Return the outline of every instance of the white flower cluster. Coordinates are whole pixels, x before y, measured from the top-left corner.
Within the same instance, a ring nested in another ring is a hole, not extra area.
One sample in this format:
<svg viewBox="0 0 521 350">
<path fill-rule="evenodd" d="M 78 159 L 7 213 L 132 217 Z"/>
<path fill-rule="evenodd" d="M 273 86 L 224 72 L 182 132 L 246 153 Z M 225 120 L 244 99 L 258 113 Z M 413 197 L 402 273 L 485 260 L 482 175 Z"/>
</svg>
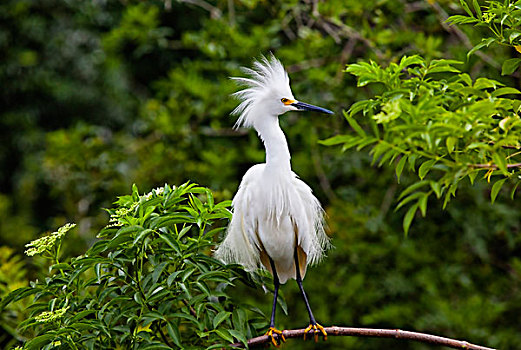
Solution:
<svg viewBox="0 0 521 350">
<path fill-rule="evenodd" d="M 73 223 L 67 223 L 67 224 L 59 228 L 58 231 L 52 232 L 51 234 L 32 241 L 25 246 L 28 248 L 25 252 L 26 255 L 31 256 L 43 253 L 45 251 L 51 249 L 55 245 L 57 241 L 62 239 L 69 230 L 77 225 Z"/>
<path fill-rule="evenodd" d="M 139 203 L 138 202 L 134 202 L 130 207 L 131 208 L 121 208 L 117 209 L 114 213 L 110 215 L 109 224 L 105 227 L 115 227 L 122 226 L 124 223 L 121 219 L 125 217 L 126 215 L 135 210 Z"/>
<path fill-rule="evenodd" d="M 118 227 L 123 225 L 125 223 L 121 219 L 136 209 L 140 202 L 135 202 L 128 208 L 121 208 L 117 209 L 114 213 L 110 215 L 109 224 L 105 227 Z M 144 200 L 146 201 L 152 199 L 154 195 L 156 196 L 160 196 L 164 194 L 164 187 L 160 187 L 153 189 L 148 193 L 140 196 L 140 200 Z"/>
<path fill-rule="evenodd" d="M 154 194 L 155 195 L 158 196 L 163 195 L 164 191 L 164 187 L 159 187 L 155 189 L 153 189 L 153 190 L 142 197 L 143 198 L 146 200 L 148 200 L 152 198 Z"/>
<path fill-rule="evenodd" d="M 69 308 L 68 305 L 67 307 L 55 310 L 56 311 L 48 311 L 40 313 L 39 315 L 35 317 L 35 321 L 42 323 L 50 323 L 62 318 L 63 316 Z"/>
</svg>

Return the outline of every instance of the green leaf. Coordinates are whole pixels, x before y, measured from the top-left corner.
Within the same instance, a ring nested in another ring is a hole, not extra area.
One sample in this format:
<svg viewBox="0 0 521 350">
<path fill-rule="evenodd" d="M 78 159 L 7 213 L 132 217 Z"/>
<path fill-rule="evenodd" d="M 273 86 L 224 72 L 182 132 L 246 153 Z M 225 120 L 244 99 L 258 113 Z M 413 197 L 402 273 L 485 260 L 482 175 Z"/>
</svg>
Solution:
<svg viewBox="0 0 521 350">
<path fill-rule="evenodd" d="M 410 154 L 408 158 L 408 166 L 409 170 L 414 172 L 415 170 L 415 164 L 417 157 L 417 155 L 415 154 Z"/>
<path fill-rule="evenodd" d="M 79 312 L 73 316 L 70 320 L 71 324 L 72 322 L 76 322 L 82 319 L 91 314 L 93 314 L 97 312 L 97 310 L 88 309 Z"/>
<path fill-rule="evenodd" d="M 427 216 L 426 215 L 427 207 L 427 203 L 429 195 L 428 193 L 424 193 L 424 194 L 418 201 L 419 208 L 423 217 Z"/>
<path fill-rule="evenodd" d="M 436 162 L 436 160 L 432 159 L 434 160 L 429 160 L 423 163 L 420 167 L 418 171 L 418 174 L 421 180 L 424 178 Z"/>
<path fill-rule="evenodd" d="M 396 170 L 395 170 L 397 178 L 398 184 L 400 181 L 401 174 L 405 165 L 407 161 L 407 156 L 403 155 L 402 156 L 396 167 Z"/>
<path fill-rule="evenodd" d="M 475 10 L 478 17 L 478 19 L 482 19 L 483 16 L 482 13 L 480 6 L 477 0 L 471 0 L 473 1 L 473 5 L 474 9 Z"/>
<path fill-rule="evenodd" d="M 400 199 L 420 188 L 424 186 L 428 185 L 431 183 L 428 181 L 424 180 L 415 183 L 406 188 L 400 195 L 399 198 Z"/>
<path fill-rule="evenodd" d="M 192 225 L 188 225 L 184 227 L 178 234 L 178 235 L 177 239 L 180 240 L 192 227 Z"/>
<path fill-rule="evenodd" d="M 411 65 L 421 65 L 425 62 L 424 60 L 421 56 L 417 55 L 412 55 L 414 56 L 403 56 L 401 60 L 399 65 L 399 69 L 400 71 Z"/>
<path fill-rule="evenodd" d="M 152 274 L 152 279 L 153 283 L 156 283 L 163 272 L 165 268 L 169 263 L 169 261 L 164 261 L 156 266 Z"/>
<path fill-rule="evenodd" d="M 479 22 L 479 20 L 475 18 L 467 17 L 469 16 L 459 15 L 452 15 L 454 16 L 450 16 L 445 22 L 449 23 L 450 24 L 468 24 L 475 23 Z"/>
<path fill-rule="evenodd" d="M 167 285 L 170 287 L 175 279 L 184 271 L 182 270 L 178 270 L 180 271 L 176 271 L 172 273 L 171 273 L 167 279 Z"/>
<path fill-rule="evenodd" d="M 453 152 L 455 150 L 455 146 L 457 143 L 458 139 L 455 137 L 448 137 L 446 140 L 446 144 L 447 150 L 449 153 L 449 154 Z"/>
<path fill-rule="evenodd" d="M 449 65 L 439 65 L 441 66 L 436 66 L 428 68 L 427 73 L 428 74 L 435 73 L 448 72 L 458 73 L 462 72 L 458 69 Z"/>
<path fill-rule="evenodd" d="M 181 338 L 179 330 L 177 326 L 172 324 L 172 322 L 168 322 L 166 326 L 167 327 L 167 331 L 170 336 L 172 339 L 175 345 L 179 347 L 179 348 L 183 348 L 181 341 Z"/>
<path fill-rule="evenodd" d="M 231 343 L 233 342 L 233 338 L 230 334 L 226 329 L 216 329 L 215 332 L 216 333 L 223 339 L 226 340 Z"/>
<path fill-rule="evenodd" d="M 510 193 L 510 197 L 513 201 L 514 199 L 514 198 L 518 185 L 519 187 L 520 182 L 517 182 L 513 187 Z"/>
<path fill-rule="evenodd" d="M 327 146 L 331 146 L 345 143 L 351 141 L 354 137 L 350 135 L 336 135 L 334 136 L 324 140 L 319 140 L 318 143 Z"/>
<path fill-rule="evenodd" d="M 226 311 L 221 311 L 215 316 L 212 323 L 213 323 L 213 325 L 214 329 L 218 327 L 221 322 L 222 322 L 229 317 L 230 317 L 231 313 Z"/>
<path fill-rule="evenodd" d="M 113 239 L 111 239 L 107 246 L 106 245 L 105 250 L 109 250 L 115 247 L 117 247 L 129 241 L 133 240 L 132 234 L 135 232 L 139 232 L 145 229 L 142 226 L 134 225 L 133 226 L 123 227 L 117 231 L 117 232 Z"/>
<path fill-rule="evenodd" d="M 502 66 L 502 70 L 501 74 L 504 75 L 510 75 L 514 73 L 517 69 L 521 63 L 521 59 L 519 58 L 513 58 L 504 61 Z"/>
<path fill-rule="evenodd" d="M 177 254 L 181 255 L 181 249 L 178 242 L 169 234 L 164 234 L 158 233 L 159 237 L 173 249 Z"/>
<path fill-rule="evenodd" d="M 499 82 L 492 79 L 484 78 L 477 78 L 473 86 L 473 88 L 481 90 L 484 89 L 490 88 L 494 88 L 494 89 L 498 86 L 504 85 Z"/>
<path fill-rule="evenodd" d="M 403 221 L 403 225 L 404 233 L 407 235 L 412 222 L 415 214 L 418 208 L 418 203 L 415 204 L 409 208 L 404 217 Z"/>
<path fill-rule="evenodd" d="M 484 37 L 481 42 L 472 48 L 467 54 L 467 58 L 469 57 L 475 52 L 479 50 L 484 47 L 488 47 L 491 43 L 495 41 L 495 38 L 490 38 L 486 39 Z"/>
<path fill-rule="evenodd" d="M 205 188 L 207 197 L 207 203 L 209 207 L 210 210 L 213 210 L 214 204 L 214 199 L 213 194 L 210 190 Z"/>
<path fill-rule="evenodd" d="M 494 162 L 494 163 L 504 174 L 508 174 L 507 166 L 507 162 L 505 156 L 502 154 L 498 152 L 492 154 L 492 158 Z"/>
<path fill-rule="evenodd" d="M 358 151 L 370 145 L 371 144 L 379 141 L 379 139 L 371 137 L 370 137 L 363 139 L 363 142 L 360 142 L 356 148 Z"/>
<path fill-rule="evenodd" d="M 501 188 L 506 180 L 506 177 L 495 182 L 491 190 L 491 200 L 493 204 Z"/>
<path fill-rule="evenodd" d="M 145 237 L 149 234 L 154 232 L 154 231 L 150 229 L 146 229 L 144 230 L 138 234 L 136 238 L 134 239 L 133 243 L 134 245 Z"/>
<path fill-rule="evenodd" d="M 51 343 L 54 339 L 56 335 L 53 331 L 52 333 L 48 333 L 41 335 L 38 336 L 34 338 L 25 344 L 24 349 L 33 349 L 38 350 L 42 349 L 45 345 Z"/>
<path fill-rule="evenodd" d="M 365 137 L 366 135 L 365 131 L 364 131 L 355 119 L 349 114 L 344 111 L 344 113 L 343 111 L 344 116 L 350 125 L 361 137 Z"/>
<path fill-rule="evenodd" d="M 504 88 L 500 88 L 494 91 L 493 91 L 491 95 L 494 97 L 497 97 L 509 94 L 521 94 L 521 90 L 520 92 L 518 89 L 510 87 L 502 87 Z"/>
<path fill-rule="evenodd" d="M 196 318 L 191 315 L 182 313 L 173 313 L 168 315 L 169 317 L 186 319 L 187 320 L 196 325 L 199 325 L 200 323 Z"/>
<path fill-rule="evenodd" d="M 513 41 L 521 35 L 521 32 L 517 31 L 513 31 L 509 36 L 509 41 L 511 45 Z"/>
<path fill-rule="evenodd" d="M 348 113 L 350 116 L 354 116 L 356 114 L 361 111 L 363 111 L 364 116 L 369 107 L 370 109 L 373 102 L 373 100 L 362 100 L 357 102 L 356 102 L 349 108 Z"/>
<path fill-rule="evenodd" d="M 11 292 L 0 301 L 0 311 L 11 302 L 15 302 L 28 296 L 36 293 L 40 291 L 42 289 L 40 288 L 26 287 L 22 287 Z"/>
<path fill-rule="evenodd" d="M 430 184 L 430 185 L 432 189 L 436 195 L 437 198 L 440 199 L 442 195 L 442 188 L 441 184 L 435 181 L 431 181 Z"/>
<path fill-rule="evenodd" d="M 211 291 L 210 290 L 204 281 L 198 281 L 195 283 L 199 288 L 203 293 L 205 293 L 210 299 L 211 295 Z"/>
<path fill-rule="evenodd" d="M 462 82 L 463 82 L 468 86 L 472 86 L 472 78 L 466 73 L 461 73 L 463 74 L 459 74 L 458 76 Z"/>
<path fill-rule="evenodd" d="M 396 206 L 395 211 L 399 210 L 402 207 L 406 204 L 412 201 L 422 198 L 427 193 L 421 192 L 416 192 L 406 197 L 404 197 L 404 199 L 400 201 L 400 203 Z"/>
<path fill-rule="evenodd" d="M 479 172 L 479 170 L 475 171 L 473 171 L 469 173 L 468 174 L 469 179 L 471 184 L 473 185 L 476 177 L 477 177 L 477 176 Z"/>
<path fill-rule="evenodd" d="M 237 330 L 231 329 L 230 328 L 229 333 L 242 343 L 244 344 L 247 349 L 247 343 L 248 341 L 245 335 Z"/>
<path fill-rule="evenodd" d="M 186 214 L 176 213 L 172 213 L 174 214 L 163 215 L 150 219 L 150 227 L 156 229 L 171 226 L 175 224 L 184 223 L 188 223 L 193 222 L 192 218 Z"/>
<path fill-rule="evenodd" d="M 474 16 L 474 15 L 467 4 L 465 0 L 460 0 L 460 3 L 463 8 L 468 15 L 473 18 Z"/>
</svg>

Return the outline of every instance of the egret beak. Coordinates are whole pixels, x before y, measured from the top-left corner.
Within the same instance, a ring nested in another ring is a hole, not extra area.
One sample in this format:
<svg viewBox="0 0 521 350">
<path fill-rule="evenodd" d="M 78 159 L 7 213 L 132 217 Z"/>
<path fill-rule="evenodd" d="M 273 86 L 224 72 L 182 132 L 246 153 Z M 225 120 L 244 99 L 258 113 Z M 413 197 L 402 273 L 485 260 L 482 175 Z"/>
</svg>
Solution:
<svg viewBox="0 0 521 350">
<path fill-rule="evenodd" d="M 295 107 L 299 110 L 306 111 L 314 111 L 326 114 L 334 114 L 333 112 L 327 109 L 316 106 L 298 101 L 290 104 Z"/>
</svg>

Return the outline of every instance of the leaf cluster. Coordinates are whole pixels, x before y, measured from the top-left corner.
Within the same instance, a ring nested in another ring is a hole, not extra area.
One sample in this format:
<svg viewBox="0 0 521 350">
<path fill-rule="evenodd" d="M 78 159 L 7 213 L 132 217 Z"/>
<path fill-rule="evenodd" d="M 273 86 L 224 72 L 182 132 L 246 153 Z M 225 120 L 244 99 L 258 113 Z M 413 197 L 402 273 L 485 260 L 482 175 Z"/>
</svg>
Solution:
<svg viewBox="0 0 521 350">
<path fill-rule="evenodd" d="M 208 189 L 191 184 L 185 184 L 177 187 L 166 185 L 145 195 L 140 195 L 135 185 L 132 195 L 120 197 L 114 208 L 108 210 L 111 215 L 111 223 L 98 234 L 99 240 L 83 255 L 50 266 L 49 275 L 7 295 L 0 303 L 0 311 L 10 304 L 29 296 L 33 296 L 29 317 L 18 325 L 21 334 L 35 333 L 23 345 L 23 349 L 115 349 L 222 348 L 235 341 L 245 342 L 247 338 L 257 334 L 257 328 L 266 326 L 264 315 L 258 309 L 231 302 L 225 289 L 240 280 L 253 287 L 254 283 L 242 269 L 236 266 L 226 266 L 210 256 L 215 237 L 225 229 L 218 222 L 229 217 L 229 201 L 214 203 L 212 194 Z"/>
<path fill-rule="evenodd" d="M 460 3 L 465 13 L 464 15 L 454 15 L 449 17 L 446 21 L 455 24 L 473 24 L 478 27 L 482 27 L 487 28 L 492 36 L 488 37 L 483 37 L 481 41 L 468 52 L 468 56 L 485 47 L 489 47 L 493 43 L 501 45 L 514 47 L 519 52 L 521 52 L 521 1 L 504 0 L 503 2 L 499 1 L 487 1 L 487 6 L 482 7 L 477 0 L 472 0 L 471 5 L 467 4 L 467 0 L 460 0 Z M 502 69 L 502 75 L 509 75 L 515 72 L 521 63 L 521 59 L 517 58 L 511 58 L 503 62 Z"/>
<path fill-rule="evenodd" d="M 434 195 L 446 205 L 455 194 L 460 182 L 467 177 L 472 183 L 479 175 L 489 180 L 496 175 L 499 179 L 492 188 L 491 196 L 493 201 L 506 179 L 511 179 L 517 186 L 520 163 L 521 120 L 519 116 L 521 101 L 508 97 L 521 93 L 515 88 L 507 87 L 495 80 L 484 78 L 473 79 L 455 67 L 459 62 L 452 60 L 433 60 L 429 62 L 419 56 L 404 56 L 399 63 L 392 63 L 385 68 L 372 61 L 348 65 L 345 71 L 355 76 L 360 87 L 376 83 L 381 93 L 373 98 L 354 103 L 344 115 L 354 133 L 338 135 L 321 142 L 326 145 L 341 144 L 344 150 L 370 147 L 373 163 L 394 167 L 398 182 L 404 170 L 415 172 L 419 179 L 402 192 L 396 209 L 408 206 L 403 223 L 403 229 L 407 232 L 418 208 L 425 217 L 429 195 Z"/>
</svg>

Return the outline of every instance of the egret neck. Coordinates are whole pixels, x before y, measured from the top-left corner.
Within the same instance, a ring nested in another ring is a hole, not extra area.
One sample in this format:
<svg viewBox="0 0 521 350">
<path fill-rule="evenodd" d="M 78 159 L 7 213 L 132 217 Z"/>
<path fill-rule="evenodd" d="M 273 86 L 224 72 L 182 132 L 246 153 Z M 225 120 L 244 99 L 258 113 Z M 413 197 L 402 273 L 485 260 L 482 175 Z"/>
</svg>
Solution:
<svg viewBox="0 0 521 350">
<path fill-rule="evenodd" d="M 281 128 L 280 128 L 278 116 L 269 115 L 262 118 L 258 118 L 253 125 L 264 144 L 266 151 L 266 169 L 279 172 L 291 172 L 290 154 L 286 138 Z"/>
</svg>

